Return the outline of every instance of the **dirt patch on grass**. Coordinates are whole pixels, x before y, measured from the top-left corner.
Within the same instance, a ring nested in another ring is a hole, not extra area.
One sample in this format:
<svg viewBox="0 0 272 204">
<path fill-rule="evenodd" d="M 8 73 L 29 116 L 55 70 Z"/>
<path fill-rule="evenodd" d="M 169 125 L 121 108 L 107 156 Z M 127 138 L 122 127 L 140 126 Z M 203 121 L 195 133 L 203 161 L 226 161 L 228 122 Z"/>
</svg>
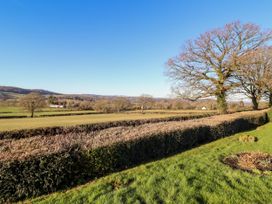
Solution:
<svg viewBox="0 0 272 204">
<path fill-rule="evenodd" d="M 233 168 L 242 170 L 254 173 L 260 173 L 271 172 L 272 170 L 272 155 L 267 153 L 259 152 L 242 152 L 244 153 L 240 153 L 233 155 L 229 156 L 223 159 L 223 163 L 228 165 L 232 167 Z"/>
</svg>

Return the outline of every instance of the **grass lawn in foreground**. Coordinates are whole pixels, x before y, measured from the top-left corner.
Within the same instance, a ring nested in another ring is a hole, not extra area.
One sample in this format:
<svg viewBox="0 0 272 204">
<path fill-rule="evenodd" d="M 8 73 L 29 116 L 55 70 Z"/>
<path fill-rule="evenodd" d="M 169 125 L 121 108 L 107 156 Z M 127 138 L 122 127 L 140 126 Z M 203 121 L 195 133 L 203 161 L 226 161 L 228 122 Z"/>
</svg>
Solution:
<svg viewBox="0 0 272 204">
<path fill-rule="evenodd" d="M 221 163 L 219 159 L 231 154 L 246 151 L 260 151 L 272 153 L 272 122 L 255 130 L 245 133 L 258 137 L 258 141 L 254 143 L 242 143 L 238 141 L 239 136 L 244 133 L 239 134 L 210 143 L 162 160 L 145 164 L 128 170 L 113 174 L 78 187 L 63 192 L 59 192 L 29 201 L 35 203 L 61 203 L 65 204 L 70 203 L 152 203 L 271 203 L 272 187 L 272 175 L 267 176 L 257 175 L 233 169 Z"/>
<path fill-rule="evenodd" d="M 160 118 L 180 115 L 182 114 L 177 114 L 171 113 L 167 114 L 145 113 L 147 114 L 135 113 L 115 113 L 111 114 L 98 114 L 82 115 L 68 116 L 46 117 L 30 118 L 8 119 L 0 119 L 0 131 L 12 130 L 17 129 L 26 129 L 42 127 L 59 126 L 68 126 L 81 124 L 85 124 L 105 122 L 123 120 L 149 119 L 152 118 Z"/>
</svg>

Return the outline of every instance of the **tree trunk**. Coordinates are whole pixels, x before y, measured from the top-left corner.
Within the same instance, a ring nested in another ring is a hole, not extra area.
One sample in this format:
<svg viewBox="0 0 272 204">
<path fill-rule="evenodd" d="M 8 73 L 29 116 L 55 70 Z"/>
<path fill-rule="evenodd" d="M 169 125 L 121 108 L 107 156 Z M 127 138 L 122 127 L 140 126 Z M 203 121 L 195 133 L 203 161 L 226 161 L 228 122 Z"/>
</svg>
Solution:
<svg viewBox="0 0 272 204">
<path fill-rule="evenodd" d="M 31 118 L 35 117 L 34 116 L 34 109 L 32 109 L 31 112 Z"/>
<path fill-rule="evenodd" d="M 141 113 L 144 113 L 144 105 L 142 105 L 141 108 Z"/>
<path fill-rule="evenodd" d="M 227 113 L 227 108 L 226 95 L 225 93 L 221 93 L 217 95 L 217 108 L 220 114 L 224 114 Z"/>
<path fill-rule="evenodd" d="M 258 102 L 256 97 L 252 97 L 251 100 L 252 100 L 253 110 L 258 110 L 259 103 Z"/>
<path fill-rule="evenodd" d="M 269 107 L 272 107 L 272 93 L 270 93 L 269 96 Z"/>
</svg>

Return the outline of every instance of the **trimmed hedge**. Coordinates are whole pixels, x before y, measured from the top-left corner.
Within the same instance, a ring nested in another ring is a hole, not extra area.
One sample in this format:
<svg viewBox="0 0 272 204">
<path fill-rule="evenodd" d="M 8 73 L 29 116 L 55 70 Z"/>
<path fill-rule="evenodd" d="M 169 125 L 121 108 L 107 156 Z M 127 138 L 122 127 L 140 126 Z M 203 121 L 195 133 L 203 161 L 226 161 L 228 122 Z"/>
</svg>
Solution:
<svg viewBox="0 0 272 204">
<path fill-rule="evenodd" d="M 18 139 L 31 137 L 36 136 L 46 136 L 62 134 L 85 132 L 89 132 L 101 130 L 113 127 L 124 126 L 136 126 L 148 123 L 154 123 L 172 121 L 182 121 L 186 120 L 202 118 L 211 116 L 216 114 L 199 114 L 199 115 L 177 116 L 162 118 L 145 119 L 139 120 L 125 120 L 108 122 L 78 125 L 66 127 L 61 126 L 30 129 L 15 130 L 9 131 L 4 131 L 0 132 L 0 140 L 5 139 Z"/>
<path fill-rule="evenodd" d="M 24 199 L 29 197 L 41 195 L 41 194 L 54 191 L 72 185 L 74 180 L 76 181 L 81 178 L 80 169 L 82 168 L 81 163 L 81 157 L 76 147 L 72 147 L 74 148 L 64 150 L 58 153 L 50 155 L 46 155 L 23 161 L 17 160 L 12 161 L 4 163 L 0 163 L 0 203 L 10 202 L 14 201 L 18 199 Z"/>
<path fill-rule="evenodd" d="M 191 148 L 195 146 L 215 140 L 242 131 L 248 130 L 264 124 L 268 121 L 267 114 L 264 112 L 245 116 L 233 117 L 229 120 L 220 118 L 225 116 L 217 116 L 217 118 L 210 118 L 205 121 L 200 119 L 190 122 L 196 124 L 186 128 L 167 129 L 149 134 L 141 135 L 141 137 L 133 138 L 127 141 L 126 140 L 106 146 L 101 146 L 94 149 L 86 149 L 83 144 L 73 144 L 70 148 L 69 146 L 56 153 L 37 156 L 31 156 L 25 159 L 18 160 L 0 161 L 0 202 L 11 202 L 56 191 L 57 190 L 64 189 L 107 174 L 116 171 L 130 167 L 148 161 L 165 157 Z M 176 124 L 173 121 L 169 123 Z M 138 127 L 132 128 L 132 131 Z"/>
<path fill-rule="evenodd" d="M 67 113 L 63 112 L 65 113 L 54 114 L 50 114 L 36 115 L 35 118 L 50 117 L 64 116 L 68 116 L 83 115 L 102 114 L 98 112 L 92 113 L 86 112 L 88 113 Z M 1 116 L 0 114 L 0 119 L 14 119 L 19 118 L 17 119 L 22 118 L 30 118 L 30 116 L 26 115 L 3 115 Z"/>
</svg>

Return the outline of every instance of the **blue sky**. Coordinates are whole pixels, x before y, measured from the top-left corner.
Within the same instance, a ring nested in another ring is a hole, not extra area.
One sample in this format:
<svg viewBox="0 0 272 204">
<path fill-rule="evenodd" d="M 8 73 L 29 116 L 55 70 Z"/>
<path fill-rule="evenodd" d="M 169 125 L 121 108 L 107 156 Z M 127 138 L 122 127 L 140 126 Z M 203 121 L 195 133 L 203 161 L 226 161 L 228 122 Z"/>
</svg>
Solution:
<svg viewBox="0 0 272 204">
<path fill-rule="evenodd" d="M 186 40 L 194 38 L 205 31 L 222 26 L 229 22 L 237 20 L 244 22 L 252 22 L 260 25 L 264 28 L 272 28 L 271 12 L 272 8 L 272 0 L 228 0 L 222 1 L 204 0 L 110 0 L 0 0 L 0 85 L 8 85 L 29 88 L 41 88 L 64 93 L 87 93 L 111 95 L 128 95 L 135 96 L 145 93 L 158 97 L 164 97 L 170 94 L 170 82 L 164 74 L 165 63 L 169 58 L 179 53 L 183 44 Z"/>
</svg>

